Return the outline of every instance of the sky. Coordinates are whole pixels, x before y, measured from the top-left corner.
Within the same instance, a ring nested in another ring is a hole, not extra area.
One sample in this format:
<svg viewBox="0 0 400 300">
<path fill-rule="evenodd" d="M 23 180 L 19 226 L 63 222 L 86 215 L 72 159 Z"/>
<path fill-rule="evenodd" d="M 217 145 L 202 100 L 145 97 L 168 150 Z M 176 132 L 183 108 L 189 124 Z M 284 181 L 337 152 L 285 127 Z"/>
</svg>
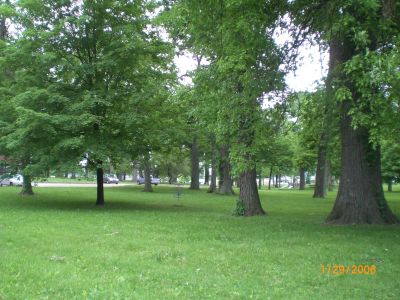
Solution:
<svg viewBox="0 0 400 300">
<path fill-rule="evenodd" d="M 321 53 L 318 45 L 303 45 L 299 51 L 299 57 L 297 61 L 297 70 L 288 74 L 285 79 L 290 90 L 297 91 L 313 91 L 317 86 L 316 82 L 321 80 L 325 75 L 326 77 L 328 62 L 328 54 L 326 51 Z M 196 62 L 191 57 L 189 53 L 175 58 L 175 64 L 177 65 L 179 72 L 179 77 L 196 68 Z M 190 84 L 191 82 L 190 78 L 184 76 L 181 81 L 186 84 Z"/>
</svg>

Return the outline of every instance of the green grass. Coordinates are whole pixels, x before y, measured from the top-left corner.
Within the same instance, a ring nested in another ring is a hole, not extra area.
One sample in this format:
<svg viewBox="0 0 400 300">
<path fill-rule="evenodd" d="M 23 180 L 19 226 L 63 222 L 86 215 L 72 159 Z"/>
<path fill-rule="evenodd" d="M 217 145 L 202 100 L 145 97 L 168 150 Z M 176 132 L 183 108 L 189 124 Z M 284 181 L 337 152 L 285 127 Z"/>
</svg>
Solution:
<svg viewBox="0 0 400 300">
<path fill-rule="evenodd" d="M 37 181 L 40 182 L 59 183 L 94 183 L 96 182 L 95 178 L 78 178 L 72 179 L 74 178 L 55 177 L 51 177 L 47 178 L 38 178 Z"/>
<path fill-rule="evenodd" d="M 400 226 L 326 226 L 322 223 L 332 207 L 334 195 L 330 194 L 327 200 L 313 200 L 311 191 L 261 191 L 262 202 L 269 215 L 265 217 L 242 218 L 232 216 L 236 197 L 221 196 L 184 190 L 182 199 L 175 198 L 175 188 L 157 186 L 154 193 L 141 193 L 142 187 L 131 186 L 106 189 L 106 205 L 103 209 L 94 206 L 95 188 L 37 188 L 35 197 L 21 197 L 17 195 L 18 189 L 13 187 L 0 188 L 0 299 L 251 299 L 398 299 L 400 291 L 398 275 L 400 264 Z M 376 275 L 333 275 L 321 274 L 321 264 L 372 264 L 371 259 L 378 259 Z M 387 196 L 394 212 L 400 216 L 400 191 Z"/>
</svg>

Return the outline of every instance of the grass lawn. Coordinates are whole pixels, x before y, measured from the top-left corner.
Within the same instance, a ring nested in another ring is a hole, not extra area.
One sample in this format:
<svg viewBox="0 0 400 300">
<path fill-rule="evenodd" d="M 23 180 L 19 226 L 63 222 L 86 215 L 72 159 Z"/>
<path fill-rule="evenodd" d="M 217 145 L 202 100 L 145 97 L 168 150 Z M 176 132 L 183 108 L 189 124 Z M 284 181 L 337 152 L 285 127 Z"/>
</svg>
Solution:
<svg viewBox="0 0 400 300">
<path fill-rule="evenodd" d="M 322 225 L 332 206 L 334 194 L 330 194 L 328 200 L 316 200 L 311 197 L 313 191 L 261 191 L 262 202 L 269 215 L 265 217 L 242 218 L 232 216 L 236 197 L 231 197 L 206 194 L 204 190 L 195 192 L 185 189 L 180 200 L 175 198 L 175 187 L 159 186 L 154 188 L 155 193 L 144 193 L 139 185 L 106 189 L 106 207 L 95 208 L 95 188 L 37 188 L 35 197 L 19 197 L 17 187 L 0 187 L 0 299 L 252 299 L 400 299 L 400 226 L 328 226 Z M 338 275 L 322 274 L 320 265 L 376 265 L 376 275 Z M 386 195 L 395 214 L 400 215 L 400 191 Z"/>
</svg>

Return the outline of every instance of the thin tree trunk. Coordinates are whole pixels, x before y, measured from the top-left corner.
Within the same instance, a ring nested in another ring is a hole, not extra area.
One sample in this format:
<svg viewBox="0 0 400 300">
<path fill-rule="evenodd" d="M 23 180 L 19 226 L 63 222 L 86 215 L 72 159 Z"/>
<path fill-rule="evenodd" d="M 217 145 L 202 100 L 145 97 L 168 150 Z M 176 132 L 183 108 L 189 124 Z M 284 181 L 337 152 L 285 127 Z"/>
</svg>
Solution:
<svg viewBox="0 0 400 300">
<path fill-rule="evenodd" d="M 300 177 L 299 188 L 300 190 L 304 190 L 305 188 L 305 171 L 304 167 L 301 167 L 300 170 Z"/>
<path fill-rule="evenodd" d="M 198 190 L 200 189 L 199 182 L 199 161 L 198 148 L 197 137 L 194 137 L 192 142 L 191 149 L 191 181 L 189 190 L 190 189 L 194 190 Z"/>
<path fill-rule="evenodd" d="M 204 165 L 204 183 L 205 185 L 209 185 L 210 175 L 209 168 L 209 164 L 206 162 Z"/>
<path fill-rule="evenodd" d="M 137 181 L 138 173 L 138 171 L 136 167 L 133 167 L 132 172 L 132 181 L 135 182 Z"/>
<path fill-rule="evenodd" d="M 313 197 L 316 198 L 325 198 L 327 193 L 327 188 L 326 184 L 327 180 L 326 178 L 327 172 L 327 152 L 325 143 L 325 137 L 324 139 L 325 134 L 322 134 L 321 139 L 321 143 L 318 149 L 318 157 L 315 184 L 314 193 Z"/>
<path fill-rule="evenodd" d="M 255 169 L 250 170 L 242 172 L 240 176 L 240 183 L 241 181 L 240 190 L 240 199 L 243 203 L 245 208 L 245 216 L 264 215 L 266 214 L 261 205 L 257 187 L 257 174 Z"/>
<path fill-rule="evenodd" d="M 262 173 L 261 168 L 258 174 L 258 189 L 260 189 L 261 191 L 262 185 Z"/>
<path fill-rule="evenodd" d="M 21 195 L 26 196 L 30 196 L 34 195 L 33 189 L 32 186 L 31 177 L 32 176 L 23 174 L 23 179 L 22 188 L 20 194 Z"/>
<path fill-rule="evenodd" d="M 281 185 L 282 177 L 281 173 L 278 177 L 278 186 L 280 189 Z"/>
<path fill-rule="evenodd" d="M 271 186 L 272 174 L 273 169 L 271 166 L 270 170 L 269 179 L 268 186 L 268 190 L 272 189 L 271 188 Z"/>
<path fill-rule="evenodd" d="M 153 192 L 152 186 L 151 183 L 151 178 L 150 159 L 148 154 L 147 153 L 144 157 L 143 166 L 144 164 L 144 183 L 145 181 L 144 188 L 143 192 Z"/>
<path fill-rule="evenodd" d="M 7 29 L 6 22 L 5 18 L 0 18 L 0 40 L 5 40 L 7 36 Z"/>
<path fill-rule="evenodd" d="M 279 176 L 277 173 L 275 176 L 275 182 L 274 187 L 277 188 L 279 187 L 279 183 L 277 182 L 279 182 L 278 178 L 279 180 Z"/>
<path fill-rule="evenodd" d="M 209 187 L 207 191 L 208 193 L 212 193 L 217 191 L 217 187 L 216 183 L 217 179 L 217 158 L 216 147 L 214 139 L 212 141 L 212 148 L 211 167 L 211 179 Z"/>
<path fill-rule="evenodd" d="M 219 187 L 219 191 L 217 191 L 221 194 L 229 195 L 233 195 L 234 194 L 233 187 L 233 182 L 231 176 L 231 168 L 229 160 L 229 150 L 227 146 L 222 146 L 220 150 L 221 160 L 221 166 L 220 170 L 223 174 L 220 173 L 221 180 L 221 184 Z"/>
<path fill-rule="evenodd" d="M 104 175 L 103 168 L 101 167 L 97 167 L 96 171 L 97 189 L 97 196 L 96 205 L 99 206 L 103 206 L 105 202 L 104 199 L 104 194 L 103 175 Z"/>
</svg>

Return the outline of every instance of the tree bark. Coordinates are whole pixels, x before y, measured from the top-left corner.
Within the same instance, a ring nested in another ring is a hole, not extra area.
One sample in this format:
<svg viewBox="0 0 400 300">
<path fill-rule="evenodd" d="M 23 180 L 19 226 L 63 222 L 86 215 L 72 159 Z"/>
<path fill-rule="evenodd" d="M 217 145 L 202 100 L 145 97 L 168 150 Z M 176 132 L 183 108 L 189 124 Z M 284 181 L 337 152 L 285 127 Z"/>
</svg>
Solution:
<svg viewBox="0 0 400 300">
<path fill-rule="evenodd" d="M 0 18 L 0 40 L 5 40 L 7 36 L 7 29 L 6 22 L 5 18 Z"/>
<path fill-rule="evenodd" d="M 266 214 L 261 205 L 257 187 L 257 174 L 255 169 L 250 170 L 242 172 L 240 176 L 240 183 L 241 181 L 240 190 L 240 199 L 243 203 L 245 208 L 245 216 L 264 215 Z"/>
<path fill-rule="evenodd" d="M 318 159 L 317 164 L 315 184 L 314 193 L 313 197 L 316 198 L 325 198 L 327 193 L 327 172 L 328 166 L 326 143 L 325 138 L 325 134 L 322 134 L 321 139 L 321 141 L 318 150 Z"/>
<path fill-rule="evenodd" d="M 258 189 L 260 189 L 261 191 L 262 185 L 262 171 L 260 170 L 258 174 Z"/>
<path fill-rule="evenodd" d="M 148 154 L 147 153 L 144 157 L 143 166 L 144 164 L 144 190 L 142 191 L 147 192 L 153 192 L 152 186 L 151 183 L 151 172 L 150 163 L 150 159 Z"/>
<path fill-rule="evenodd" d="M 212 193 L 217 191 L 217 183 L 216 185 L 217 177 L 217 159 L 216 146 L 214 140 L 212 143 L 212 148 L 211 167 L 211 179 L 209 187 L 207 191 L 208 193 Z"/>
<path fill-rule="evenodd" d="M 132 181 L 135 182 L 137 181 L 138 173 L 138 171 L 136 167 L 133 167 L 132 172 Z"/>
<path fill-rule="evenodd" d="M 347 101 L 342 104 L 343 113 L 341 120 L 341 131 L 342 143 L 341 160 L 342 158 L 340 181 L 338 194 L 333 208 L 326 221 L 328 224 L 393 224 L 399 221 L 391 211 L 385 199 L 383 191 L 380 164 L 380 149 L 374 149 L 369 140 L 369 133 L 367 129 L 361 126 L 356 129 L 352 128 L 351 117 L 348 115 L 351 104 Z"/>
<path fill-rule="evenodd" d="M 99 206 L 103 206 L 105 202 L 104 199 L 104 189 L 103 178 L 104 172 L 102 167 L 97 167 L 96 171 L 97 189 L 97 194 L 96 205 Z"/>
<path fill-rule="evenodd" d="M 192 142 L 191 149 L 191 179 L 190 188 L 188 189 L 194 190 L 198 190 L 200 189 L 199 182 L 199 161 L 198 148 L 197 137 L 194 137 Z"/>
<path fill-rule="evenodd" d="M 301 167 L 300 170 L 300 175 L 299 190 L 304 190 L 305 188 L 305 171 L 304 167 Z"/>
<path fill-rule="evenodd" d="M 210 164 L 206 163 L 204 165 L 204 183 L 205 185 L 209 185 L 210 175 L 209 169 L 209 165 Z"/>
<path fill-rule="evenodd" d="M 222 174 L 220 172 L 221 183 L 219 187 L 218 193 L 228 195 L 232 195 L 234 194 L 233 187 L 233 183 L 231 175 L 231 167 L 229 159 L 229 149 L 226 145 L 222 146 L 220 150 L 221 160 L 220 170 Z"/>
<path fill-rule="evenodd" d="M 392 186 L 393 182 L 393 180 L 391 177 L 388 182 L 388 192 L 392 192 L 393 190 Z"/>
<path fill-rule="evenodd" d="M 31 176 L 29 175 L 25 175 L 24 173 L 23 178 L 22 188 L 20 194 L 21 195 L 26 196 L 30 196 L 34 195 L 34 192 L 33 192 Z"/>
<path fill-rule="evenodd" d="M 272 189 L 271 188 L 271 186 L 272 174 L 273 168 L 271 166 L 270 171 L 268 185 L 268 190 Z"/>
</svg>

